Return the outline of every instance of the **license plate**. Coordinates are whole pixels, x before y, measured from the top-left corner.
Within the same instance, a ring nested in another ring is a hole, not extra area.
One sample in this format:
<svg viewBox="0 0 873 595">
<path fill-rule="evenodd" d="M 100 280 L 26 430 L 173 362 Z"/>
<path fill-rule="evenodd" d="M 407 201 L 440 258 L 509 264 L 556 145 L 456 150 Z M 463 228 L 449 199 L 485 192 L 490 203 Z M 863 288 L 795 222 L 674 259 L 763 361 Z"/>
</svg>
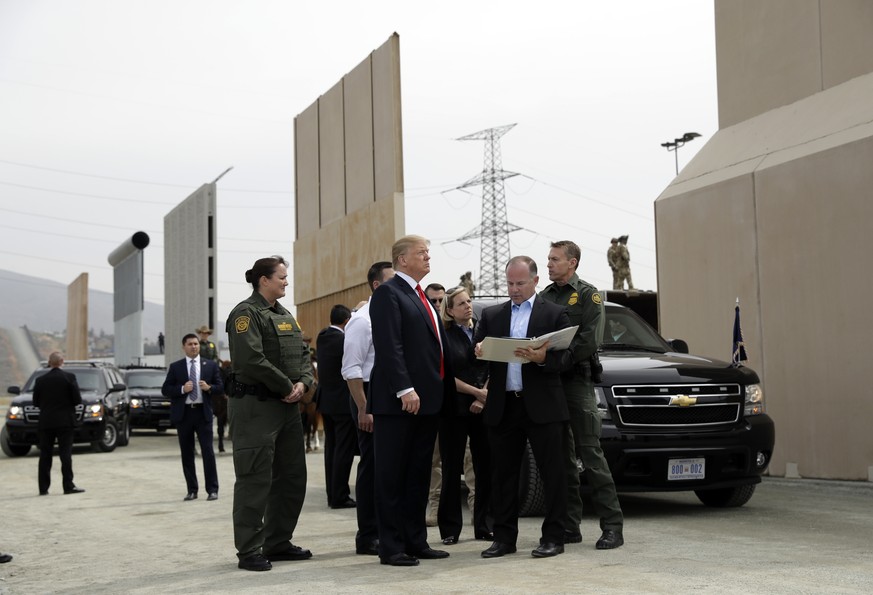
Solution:
<svg viewBox="0 0 873 595">
<path fill-rule="evenodd" d="M 670 481 L 677 480 L 692 480 L 705 478 L 705 458 L 691 458 L 687 459 L 670 459 L 668 462 L 668 475 L 667 479 Z"/>
<path fill-rule="evenodd" d="M 159 420 L 159 422 L 158 422 L 160 427 L 169 427 L 170 425 L 170 420 Z"/>
</svg>

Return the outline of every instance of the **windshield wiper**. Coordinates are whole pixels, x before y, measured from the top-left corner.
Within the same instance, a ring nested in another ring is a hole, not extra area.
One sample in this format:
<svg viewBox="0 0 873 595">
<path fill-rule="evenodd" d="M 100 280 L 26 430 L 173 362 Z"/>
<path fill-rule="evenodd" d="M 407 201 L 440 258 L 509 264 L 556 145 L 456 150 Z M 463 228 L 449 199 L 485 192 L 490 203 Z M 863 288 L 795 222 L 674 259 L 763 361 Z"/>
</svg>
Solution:
<svg viewBox="0 0 873 595">
<path fill-rule="evenodd" d="M 600 350 L 611 350 L 620 351 L 624 350 L 631 351 L 638 350 L 655 353 L 665 353 L 665 350 L 661 348 L 656 348 L 634 344 L 620 343 L 604 343 L 600 345 Z"/>
</svg>

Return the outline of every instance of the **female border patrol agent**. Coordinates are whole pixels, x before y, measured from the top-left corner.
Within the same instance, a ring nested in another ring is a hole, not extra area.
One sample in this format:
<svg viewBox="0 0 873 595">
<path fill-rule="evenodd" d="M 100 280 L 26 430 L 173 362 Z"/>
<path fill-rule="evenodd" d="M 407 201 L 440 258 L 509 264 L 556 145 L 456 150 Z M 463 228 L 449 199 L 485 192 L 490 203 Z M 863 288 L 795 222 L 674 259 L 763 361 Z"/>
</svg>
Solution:
<svg viewBox="0 0 873 595">
<path fill-rule="evenodd" d="M 280 256 L 258 259 L 244 277 L 255 288 L 251 296 L 236 306 L 228 318 L 227 328 L 233 372 L 228 392 L 235 475 L 233 514 L 235 544 L 241 569 L 260 571 L 272 569 L 271 561 L 308 559 L 312 555 L 310 551 L 293 545 L 291 541 L 303 504 L 306 486 L 305 450 L 298 402 L 313 380 L 309 349 L 302 339 L 303 333 L 296 320 L 277 300 L 284 296 L 287 283 L 287 262 Z"/>
</svg>

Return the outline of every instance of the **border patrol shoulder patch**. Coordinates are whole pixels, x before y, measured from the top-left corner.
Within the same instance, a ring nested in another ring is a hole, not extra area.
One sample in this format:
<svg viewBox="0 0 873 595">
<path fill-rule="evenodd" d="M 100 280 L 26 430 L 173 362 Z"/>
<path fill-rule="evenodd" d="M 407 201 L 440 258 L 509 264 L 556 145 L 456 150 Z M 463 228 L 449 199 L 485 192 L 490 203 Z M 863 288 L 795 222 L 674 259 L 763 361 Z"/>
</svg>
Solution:
<svg viewBox="0 0 873 595">
<path fill-rule="evenodd" d="M 235 329 L 238 334 L 247 332 L 250 325 L 250 316 L 240 316 L 234 320 L 234 325 Z"/>
<path fill-rule="evenodd" d="M 592 300 L 595 304 L 600 305 L 602 304 L 602 299 L 599 293 L 596 292 L 592 294 Z"/>
</svg>

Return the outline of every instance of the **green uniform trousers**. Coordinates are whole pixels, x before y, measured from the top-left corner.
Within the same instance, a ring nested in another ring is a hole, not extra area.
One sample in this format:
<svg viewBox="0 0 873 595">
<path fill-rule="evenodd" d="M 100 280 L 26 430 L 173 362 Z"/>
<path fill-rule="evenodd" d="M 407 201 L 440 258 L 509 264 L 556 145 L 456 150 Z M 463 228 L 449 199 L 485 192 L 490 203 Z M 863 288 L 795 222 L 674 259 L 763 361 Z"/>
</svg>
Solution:
<svg viewBox="0 0 873 595">
<path fill-rule="evenodd" d="M 261 400 L 251 394 L 238 398 L 230 398 L 228 402 L 229 417 L 233 444 L 233 460 L 236 479 L 234 487 L 233 517 L 235 545 L 240 559 L 259 553 L 267 554 L 283 550 L 291 541 L 304 502 L 307 476 L 302 425 L 298 403 L 289 404 L 275 399 Z"/>
<path fill-rule="evenodd" d="M 579 473 L 576 460 L 580 458 L 585 468 L 585 478 L 592 491 L 591 498 L 595 514 L 599 517 L 601 530 L 623 531 L 623 516 L 617 497 L 614 481 L 600 444 L 601 428 L 601 420 L 597 410 L 593 384 L 590 380 L 577 375 L 570 380 L 564 379 L 563 384 L 570 415 L 570 423 L 565 431 L 566 467 L 568 478 L 568 517 L 565 522 L 565 530 L 576 531 L 580 524 L 583 512 Z"/>
</svg>

